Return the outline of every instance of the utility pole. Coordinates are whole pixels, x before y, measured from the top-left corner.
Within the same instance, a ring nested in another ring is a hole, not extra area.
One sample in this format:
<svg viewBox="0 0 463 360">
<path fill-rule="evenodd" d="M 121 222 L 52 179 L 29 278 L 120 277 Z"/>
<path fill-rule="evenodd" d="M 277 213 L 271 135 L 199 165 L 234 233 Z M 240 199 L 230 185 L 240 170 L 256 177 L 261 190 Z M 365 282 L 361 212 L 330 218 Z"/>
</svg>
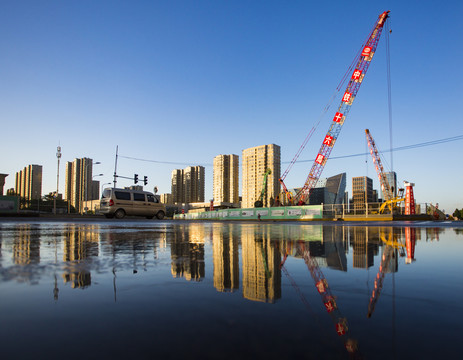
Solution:
<svg viewBox="0 0 463 360">
<path fill-rule="evenodd" d="M 114 178 L 113 182 L 114 184 L 114 188 L 116 188 L 117 180 L 117 168 L 118 152 L 118 144 L 116 147 L 115 167 L 114 174 Z"/>
<path fill-rule="evenodd" d="M 56 199 L 59 193 L 59 169 L 61 154 L 61 148 L 59 145 L 57 148 L 56 158 L 57 156 L 57 183 L 56 192 L 54 198 L 54 213 L 56 216 Z"/>
</svg>

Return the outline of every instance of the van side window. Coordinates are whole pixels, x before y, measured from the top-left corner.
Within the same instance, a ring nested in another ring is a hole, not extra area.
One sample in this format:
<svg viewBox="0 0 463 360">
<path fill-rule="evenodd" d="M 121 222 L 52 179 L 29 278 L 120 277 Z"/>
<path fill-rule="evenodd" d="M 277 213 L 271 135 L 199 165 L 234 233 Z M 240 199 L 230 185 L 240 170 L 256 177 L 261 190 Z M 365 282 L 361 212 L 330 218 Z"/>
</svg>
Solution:
<svg viewBox="0 0 463 360">
<path fill-rule="evenodd" d="M 143 194 L 137 193 L 133 193 L 134 197 L 134 201 L 145 201 L 145 194 L 141 193 Z"/>
<path fill-rule="evenodd" d="M 131 200 L 129 192 L 115 191 L 115 195 L 116 199 L 121 200 Z"/>
<path fill-rule="evenodd" d="M 158 199 L 153 195 L 151 194 L 147 194 L 148 202 L 158 203 Z"/>
</svg>

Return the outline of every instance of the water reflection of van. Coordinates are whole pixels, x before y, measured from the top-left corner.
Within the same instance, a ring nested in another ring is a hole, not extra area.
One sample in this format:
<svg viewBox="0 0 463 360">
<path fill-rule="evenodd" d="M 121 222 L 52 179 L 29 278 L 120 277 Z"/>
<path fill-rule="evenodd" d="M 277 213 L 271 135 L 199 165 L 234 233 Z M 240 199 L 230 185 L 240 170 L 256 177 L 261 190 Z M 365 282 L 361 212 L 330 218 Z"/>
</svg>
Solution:
<svg viewBox="0 0 463 360">
<path fill-rule="evenodd" d="M 160 202 L 159 196 L 152 194 L 154 193 L 139 190 L 112 188 L 105 188 L 100 201 L 100 212 L 108 218 L 114 218 L 121 219 L 126 216 L 142 216 L 151 219 L 155 216 L 159 219 L 163 219 L 166 213 L 165 205 Z"/>
</svg>

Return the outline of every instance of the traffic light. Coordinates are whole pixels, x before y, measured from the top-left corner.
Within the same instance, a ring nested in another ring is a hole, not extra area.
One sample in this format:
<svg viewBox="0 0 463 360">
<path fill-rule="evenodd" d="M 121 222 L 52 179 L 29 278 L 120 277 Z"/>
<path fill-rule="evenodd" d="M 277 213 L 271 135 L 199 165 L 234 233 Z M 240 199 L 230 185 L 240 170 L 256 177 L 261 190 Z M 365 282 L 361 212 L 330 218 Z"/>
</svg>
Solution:
<svg viewBox="0 0 463 360">
<path fill-rule="evenodd" d="M 146 176 L 144 176 L 144 185 L 147 185 L 148 181 L 148 177 Z"/>
<path fill-rule="evenodd" d="M 138 174 L 134 174 L 134 183 L 137 184 L 138 182 Z"/>
</svg>

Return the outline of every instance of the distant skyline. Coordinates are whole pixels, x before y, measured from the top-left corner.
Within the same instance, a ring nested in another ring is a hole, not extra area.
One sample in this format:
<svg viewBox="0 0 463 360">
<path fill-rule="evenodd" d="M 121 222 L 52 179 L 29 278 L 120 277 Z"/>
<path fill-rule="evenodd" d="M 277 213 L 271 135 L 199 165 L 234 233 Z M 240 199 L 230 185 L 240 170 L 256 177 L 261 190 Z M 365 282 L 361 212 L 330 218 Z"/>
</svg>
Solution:
<svg viewBox="0 0 463 360">
<path fill-rule="evenodd" d="M 352 177 L 367 176 L 373 179 L 373 188 L 380 189 L 370 155 L 344 156 L 368 153 L 364 132 L 368 127 L 380 151 L 428 142 L 430 146 L 412 147 L 393 153 L 393 169 L 389 152 L 381 157 L 386 171 L 396 171 L 399 186 L 408 181 L 415 183 L 415 198 L 418 203 L 436 203 L 448 213 L 463 207 L 463 171 L 458 160 L 462 145 L 463 125 L 458 108 L 462 98 L 463 50 L 458 44 L 463 34 L 463 25 L 459 18 L 463 10 L 463 2 L 395 1 L 361 1 L 355 3 L 338 1 L 323 3 L 269 1 L 263 2 L 233 1 L 149 1 L 47 2 L 25 1 L 4 3 L 1 11 L 0 112 L 2 131 L 0 173 L 7 173 L 4 189 L 14 188 L 14 175 L 28 164 L 43 165 L 43 194 L 56 190 L 56 146 L 61 145 L 60 192 L 64 192 L 64 163 L 86 156 L 101 164 L 94 166 L 93 172 L 105 174 L 98 179 L 101 184 L 113 182 L 116 145 L 119 146 L 118 175 L 148 177 L 148 191 L 156 185 L 161 193 L 170 193 L 170 172 L 179 167 L 202 165 L 206 167 L 206 201 L 212 198 L 214 156 L 221 154 L 241 154 L 243 149 L 273 143 L 280 146 L 283 172 L 320 116 L 339 82 L 381 12 L 390 9 L 391 35 L 383 33 L 374 58 L 321 178 L 347 172 L 347 190 L 351 196 Z M 339 95 L 332 103 L 285 182 L 288 187 L 302 187 L 340 99 Z M 386 36 L 390 38 L 392 101 L 392 140 L 389 127 L 386 68 Z M 118 179 L 118 186 L 130 186 L 130 180 Z M 432 144 L 438 139 L 455 140 Z"/>
</svg>

